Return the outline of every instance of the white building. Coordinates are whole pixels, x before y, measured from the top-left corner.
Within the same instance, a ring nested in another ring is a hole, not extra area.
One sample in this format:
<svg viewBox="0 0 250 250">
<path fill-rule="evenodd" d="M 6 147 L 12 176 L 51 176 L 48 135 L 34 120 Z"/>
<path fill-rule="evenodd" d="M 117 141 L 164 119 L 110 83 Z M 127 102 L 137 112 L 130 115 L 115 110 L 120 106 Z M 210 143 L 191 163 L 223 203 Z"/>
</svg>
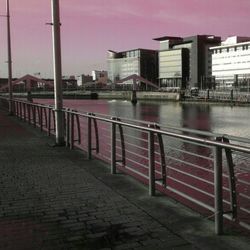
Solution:
<svg viewBox="0 0 250 250">
<path fill-rule="evenodd" d="M 218 46 L 210 48 L 212 55 L 212 74 L 215 78 L 217 86 L 230 87 L 234 86 L 238 86 L 239 82 L 249 81 L 250 77 L 250 37 L 240 37 L 234 36 L 228 38 Z"/>
<path fill-rule="evenodd" d="M 78 87 L 82 87 L 86 84 L 91 83 L 89 82 L 93 82 L 93 77 L 89 75 L 85 75 L 83 74 L 79 76 L 77 76 L 77 85 Z"/>
<path fill-rule="evenodd" d="M 102 71 L 98 70 L 93 70 L 92 73 L 93 82 L 94 80 L 96 83 L 107 84 L 108 80 L 108 72 L 103 70 Z"/>
</svg>

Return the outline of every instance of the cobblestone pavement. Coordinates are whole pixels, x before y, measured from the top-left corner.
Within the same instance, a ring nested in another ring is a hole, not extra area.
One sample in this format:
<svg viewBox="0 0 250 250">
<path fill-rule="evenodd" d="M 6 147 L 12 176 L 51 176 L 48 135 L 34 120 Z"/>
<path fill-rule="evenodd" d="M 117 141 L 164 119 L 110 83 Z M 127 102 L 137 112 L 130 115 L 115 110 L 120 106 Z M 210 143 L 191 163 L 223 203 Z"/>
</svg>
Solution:
<svg viewBox="0 0 250 250">
<path fill-rule="evenodd" d="M 133 249 L 137 250 L 144 249 L 194 249 L 193 246 L 169 230 L 163 225 L 89 173 L 84 170 L 84 165 L 89 164 L 80 153 L 70 151 L 62 147 L 51 147 L 52 141 L 42 134 L 29 130 L 15 122 L 16 118 L 8 117 L 0 111 L 0 191 L 0 249 L 8 250 L 13 249 L 21 250 L 38 249 L 88 249 L 92 250 L 105 249 Z M 74 163 L 77 157 L 83 166 Z"/>
</svg>

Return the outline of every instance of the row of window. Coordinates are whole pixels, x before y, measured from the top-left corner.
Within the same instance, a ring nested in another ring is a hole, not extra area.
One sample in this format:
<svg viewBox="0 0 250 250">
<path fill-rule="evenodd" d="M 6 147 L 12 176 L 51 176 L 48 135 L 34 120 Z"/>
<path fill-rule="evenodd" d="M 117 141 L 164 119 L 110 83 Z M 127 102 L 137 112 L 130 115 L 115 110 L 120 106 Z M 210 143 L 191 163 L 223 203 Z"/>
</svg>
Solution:
<svg viewBox="0 0 250 250">
<path fill-rule="evenodd" d="M 228 59 L 240 57 L 249 57 L 250 55 L 250 53 L 246 53 L 248 54 L 233 54 L 235 55 L 231 54 L 226 55 L 228 54 L 221 54 L 221 55 L 219 54 L 215 56 L 213 56 L 213 60 L 222 60 L 223 58 Z"/>
<path fill-rule="evenodd" d="M 138 57 L 139 55 L 139 51 L 138 50 L 134 50 L 132 51 L 128 51 L 123 53 L 123 57 L 128 57 L 126 58 L 133 57 Z"/>
<path fill-rule="evenodd" d="M 213 66 L 217 66 L 228 65 L 232 64 L 230 65 L 243 64 L 250 63 L 250 60 L 246 61 L 238 61 L 234 62 L 230 61 L 232 62 L 229 61 L 217 63 L 213 63 Z"/>
<path fill-rule="evenodd" d="M 213 54 L 222 53 L 235 51 L 239 51 L 246 50 L 250 49 L 250 47 L 247 43 L 247 45 L 240 46 L 236 46 L 227 48 L 223 48 L 215 49 L 212 51 Z"/>
<path fill-rule="evenodd" d="M 226 71 L 230 72 L 234 71 L 237 72 L 241 71 L 250 72 L 250 69 L 248 68 L 242 68 L 238 69 L 232 68 L 234 69 L 215 69 L 214 68 L 213 73 L 218 72 L 226 72 Z"/>
</svg>

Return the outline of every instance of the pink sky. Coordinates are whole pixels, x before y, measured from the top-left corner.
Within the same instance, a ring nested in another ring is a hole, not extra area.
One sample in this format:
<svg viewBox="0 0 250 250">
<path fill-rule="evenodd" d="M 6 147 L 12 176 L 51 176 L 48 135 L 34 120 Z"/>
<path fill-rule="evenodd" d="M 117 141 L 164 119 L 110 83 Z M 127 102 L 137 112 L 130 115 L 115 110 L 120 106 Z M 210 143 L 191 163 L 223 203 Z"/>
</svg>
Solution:
<svg viewBox="0 0 250 250">
<path fill-rule="evenodd" d="M 250 0 L 60 0 L 61 9 L 62 35 L 62 53 L 63 75 L 89 73 L 95 69 L 106 69 L 106 50 L 111 49 L 117 51 L 138 48 L 158 49 L 158 43 L 152 40 L 152 38 L 168 35 L 181 36 L 188 36 L 198 34 L 212 34 L 224 37 L 232 35 L 250 36 Z M 13 76 L 20 76 L 29 73 L 41 72 L 43 77 L 52 76 L 52 52 L 51 27 L 44 24 L 51 21 L 51 11 L 50 0 L 10 0 L 11 8 L 13 61 Z M 0 28 L 0 76 L 6 76 L 7 67 L 6 62 L 6 19 L 1 17 Z M 0 13 L 5 15 L 5 0 L 0 0 Z"/>
</svg>

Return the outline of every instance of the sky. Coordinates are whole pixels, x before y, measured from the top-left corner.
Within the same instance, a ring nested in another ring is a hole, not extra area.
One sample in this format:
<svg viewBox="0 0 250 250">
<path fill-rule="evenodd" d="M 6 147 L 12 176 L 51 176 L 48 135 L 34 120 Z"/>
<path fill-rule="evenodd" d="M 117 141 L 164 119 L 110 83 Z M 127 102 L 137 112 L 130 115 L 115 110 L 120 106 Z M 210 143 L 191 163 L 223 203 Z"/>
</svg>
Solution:
<svg viewBox="0 0 250 250">
<path fill-rule="evenodd" d="M 61 38 L 63 75 L 71 75 L 90 74 L 92 70 L 107 70 L 106 58 L 107 50 L 121 51 L 139 48 L 158 49 L 159 45 L 153 38 L 164 36 L 186 36 L 206 34 L 217 35 L 225 38 L 233 35 L 250 36 L 250 0 L 60 0 L 61 20 Z M 51 0 L 9 0 L 11 11 L 11 28 L 13 72 L 13 77 L 20 77 L 28 73 L 32 74 L 40 72 L 42 77 L 53 77 L 52 28 L 45 23 L 51 22 Z M 6 18 L 0 17 L 0 77 L 7 77 L 7 71 Z M 5 0 L 0 0 L 0 14 L 4 15 L 6 11 Z"/>
</svg>

